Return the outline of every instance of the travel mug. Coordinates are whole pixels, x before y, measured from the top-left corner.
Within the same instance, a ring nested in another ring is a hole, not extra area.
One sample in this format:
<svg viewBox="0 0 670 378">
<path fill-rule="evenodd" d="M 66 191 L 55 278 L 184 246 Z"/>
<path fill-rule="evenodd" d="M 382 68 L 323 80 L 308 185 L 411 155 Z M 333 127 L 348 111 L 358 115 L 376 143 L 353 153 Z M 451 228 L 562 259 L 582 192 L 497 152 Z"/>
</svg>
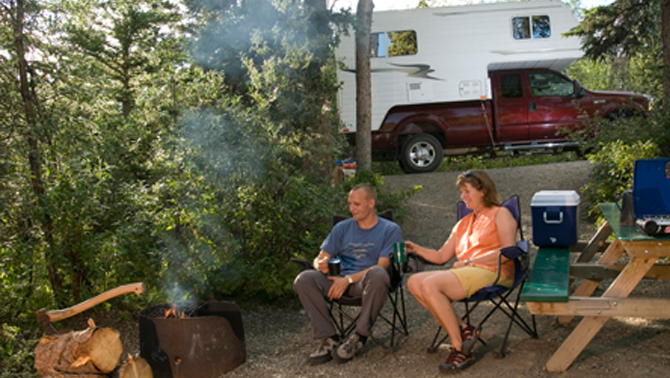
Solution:
<svg viewBox="0 0 670 378">
<path fill-rule="evenodd" d="M 333 259 L 329 259 L 327 263 L 328 263 L 328 267 L 329 275 L 332 276 L 339 276 L 341 271 L 340 260 L 339 258 L 335 258 Z"/>
</svg>

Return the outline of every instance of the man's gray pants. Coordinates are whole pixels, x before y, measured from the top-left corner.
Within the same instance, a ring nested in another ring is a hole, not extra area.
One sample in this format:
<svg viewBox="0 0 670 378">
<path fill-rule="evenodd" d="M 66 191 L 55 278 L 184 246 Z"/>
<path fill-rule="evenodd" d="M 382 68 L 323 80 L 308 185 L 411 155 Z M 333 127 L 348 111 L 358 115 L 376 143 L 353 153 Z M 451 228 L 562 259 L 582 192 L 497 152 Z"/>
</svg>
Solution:
<svg viewBox="0 0 670 378">
<path fill-rule="evenodd" d="M 329 306 L 327 300 L 327 294 L 333 283 L 321 271 L 310 269 L 302 272 L 296 277 L 293 287 L 298 294 L 304 308 L 311 321 L 314 338 L 318 340 L 338 334 L 329 314 Z M 373 266 L 361 280 L 349 286 L 346 295 L 355 298 L 362 297 L 362 304 L 359 318 L 356 324 L 356 331 L 363 336 L 369 336 L 371 326 L 381 310 L 386 300 L 388 289 L 390 285 L 390 278 L 388 272 L 380 266 Z"/>
</svg>

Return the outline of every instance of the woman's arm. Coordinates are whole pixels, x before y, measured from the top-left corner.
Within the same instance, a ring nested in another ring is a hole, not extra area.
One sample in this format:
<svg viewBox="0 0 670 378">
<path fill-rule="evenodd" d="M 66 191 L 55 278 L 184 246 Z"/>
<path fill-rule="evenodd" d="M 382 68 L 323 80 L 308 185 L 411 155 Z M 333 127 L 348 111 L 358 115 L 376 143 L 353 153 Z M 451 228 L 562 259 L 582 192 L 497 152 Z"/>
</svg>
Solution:
<svg viewBox="0 0 670 378">
<path fill-rule="evenodd" d="M 420 256 L 425 260 L 438 265 L 444 264 L 450 260 L 455 256 L 455 239 L 452 234 L 439 250 L 429 249 L 418 245 L 410 241 L 405 241 L 406 251 L 408 253 L 414 253 Z"/>
<path fill-rule="evenodd" d="M 502 248 L 516 245 L 516 236 L 518 225 L 515 219 L 509 210 L 505 207 L 501 207 L 497 214 L 495 222 L 501 247 Z"/>
</svg>

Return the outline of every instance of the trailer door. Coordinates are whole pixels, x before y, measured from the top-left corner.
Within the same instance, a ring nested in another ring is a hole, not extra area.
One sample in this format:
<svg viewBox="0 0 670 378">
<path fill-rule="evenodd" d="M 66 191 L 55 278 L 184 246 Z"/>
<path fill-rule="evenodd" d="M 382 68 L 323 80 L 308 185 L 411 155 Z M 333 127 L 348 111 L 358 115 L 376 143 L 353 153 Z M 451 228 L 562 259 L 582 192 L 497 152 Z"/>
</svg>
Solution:
<svg viewBox="0 0 670 378">
<path fill-rule="evenodd" d="M 527 142 L 529 138 L 528 115 L 528 102 L 523 90 L 524 86 L 524 76 L 519 72 L 494 72 L 491 74 L 494 102 L 494 114 L 496 129 L 496 136 L 497 142 Z"/>
</svg>

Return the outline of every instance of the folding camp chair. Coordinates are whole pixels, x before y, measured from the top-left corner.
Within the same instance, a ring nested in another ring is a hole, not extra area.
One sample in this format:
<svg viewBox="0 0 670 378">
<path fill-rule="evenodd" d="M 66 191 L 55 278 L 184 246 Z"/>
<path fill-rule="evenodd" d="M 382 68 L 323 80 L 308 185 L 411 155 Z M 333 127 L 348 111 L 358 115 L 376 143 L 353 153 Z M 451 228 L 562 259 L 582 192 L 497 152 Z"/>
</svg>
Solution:
<svg viewBox="0 0 670 378">
<path fill-rule="evenodd" d="M 393 260 L 389 267 L 390 285 L 387 295 L 388 299 L 392 306 L 392 315 L 388 316 L 381 312 L 377 316 L 390 325 L 391 329 L 390 347 L 394 347 L 395 335 L 396 331 L 408 335 L 407 322 L 404 297 L 404 292 L 402 284 L 403 274 L 400 264 Z M 362 303 L 362 298 L 358 297 L 351 297 L 346 294 L 336 300 L 328 300 L 330 306 L 329 312 L 335 326 L 342 339 L 346 338 L 355 328 L 357 319 L 361 314 L 351 315 L 344 307 L 361 307 Z M 313 269 L 312 263 L 305 259 L 296 258 L 292 258 L 291 261 L 298 264 L 304 269 Z M 392 209 L 378 214 L 378 216 L 393 221 L 394 219 Z M 348 219 L 348 217 L 339 215 L 332 216 L 332 227 L 343 220 Z M 371 334 L 370 338 L 380 345 L 386 348 L 385 344 Z"/>
<path fill-rule="evenodd" d="M 470 316 L 480 303 L 488 301 L 494 306 L 477 325 L 475 329 L 480 330 L 483 324 L 498 310 L 505 314 L 510 320 L 502 345 L 496 356 L 500 358 L 505 357 L 505 349 L 512 324 L 516 324 L 531 337 L 537 338 L 536 324 L 534 315 L 530 315 L 532 327 L 519 315 L 518 310 L 519 298 L 518 293 L 520 293 L 530 272 L 530 266 L 528 252 L 529 243 L 524 238 L 521 222 L 519 198 L 516 194 L 501 204 L 510 211 L 517 222 L 520 239 L 516 246 L 503 248 L 498 258 L 498 277 L 493 284 L 486 286 L 467 298 L 461 300 L 465 307 L 465 315 L 461 318 L 470 325 Z M 511 288 L 497 285 L 500 275 L 502 260 L 502 255 L 514 261 L 515 269 L 514 282 Z M 438 329 L 428 350 L 430 352 L 435 352 L 442 343 L 447 339 L 448 334 L 439 339 L 442 328 L 438 326 Z M 457 207 L 459 220 L 472 212 L 463 201 L 459 201 Z M 507 298 L 516 290 L 518 290 L 516 299 L 512 305 Z M 477 338 L 482 344 L 486 345 L 483 339 Z M 475 304 L 470 306 L 471 302 Z"/>
</svg>

